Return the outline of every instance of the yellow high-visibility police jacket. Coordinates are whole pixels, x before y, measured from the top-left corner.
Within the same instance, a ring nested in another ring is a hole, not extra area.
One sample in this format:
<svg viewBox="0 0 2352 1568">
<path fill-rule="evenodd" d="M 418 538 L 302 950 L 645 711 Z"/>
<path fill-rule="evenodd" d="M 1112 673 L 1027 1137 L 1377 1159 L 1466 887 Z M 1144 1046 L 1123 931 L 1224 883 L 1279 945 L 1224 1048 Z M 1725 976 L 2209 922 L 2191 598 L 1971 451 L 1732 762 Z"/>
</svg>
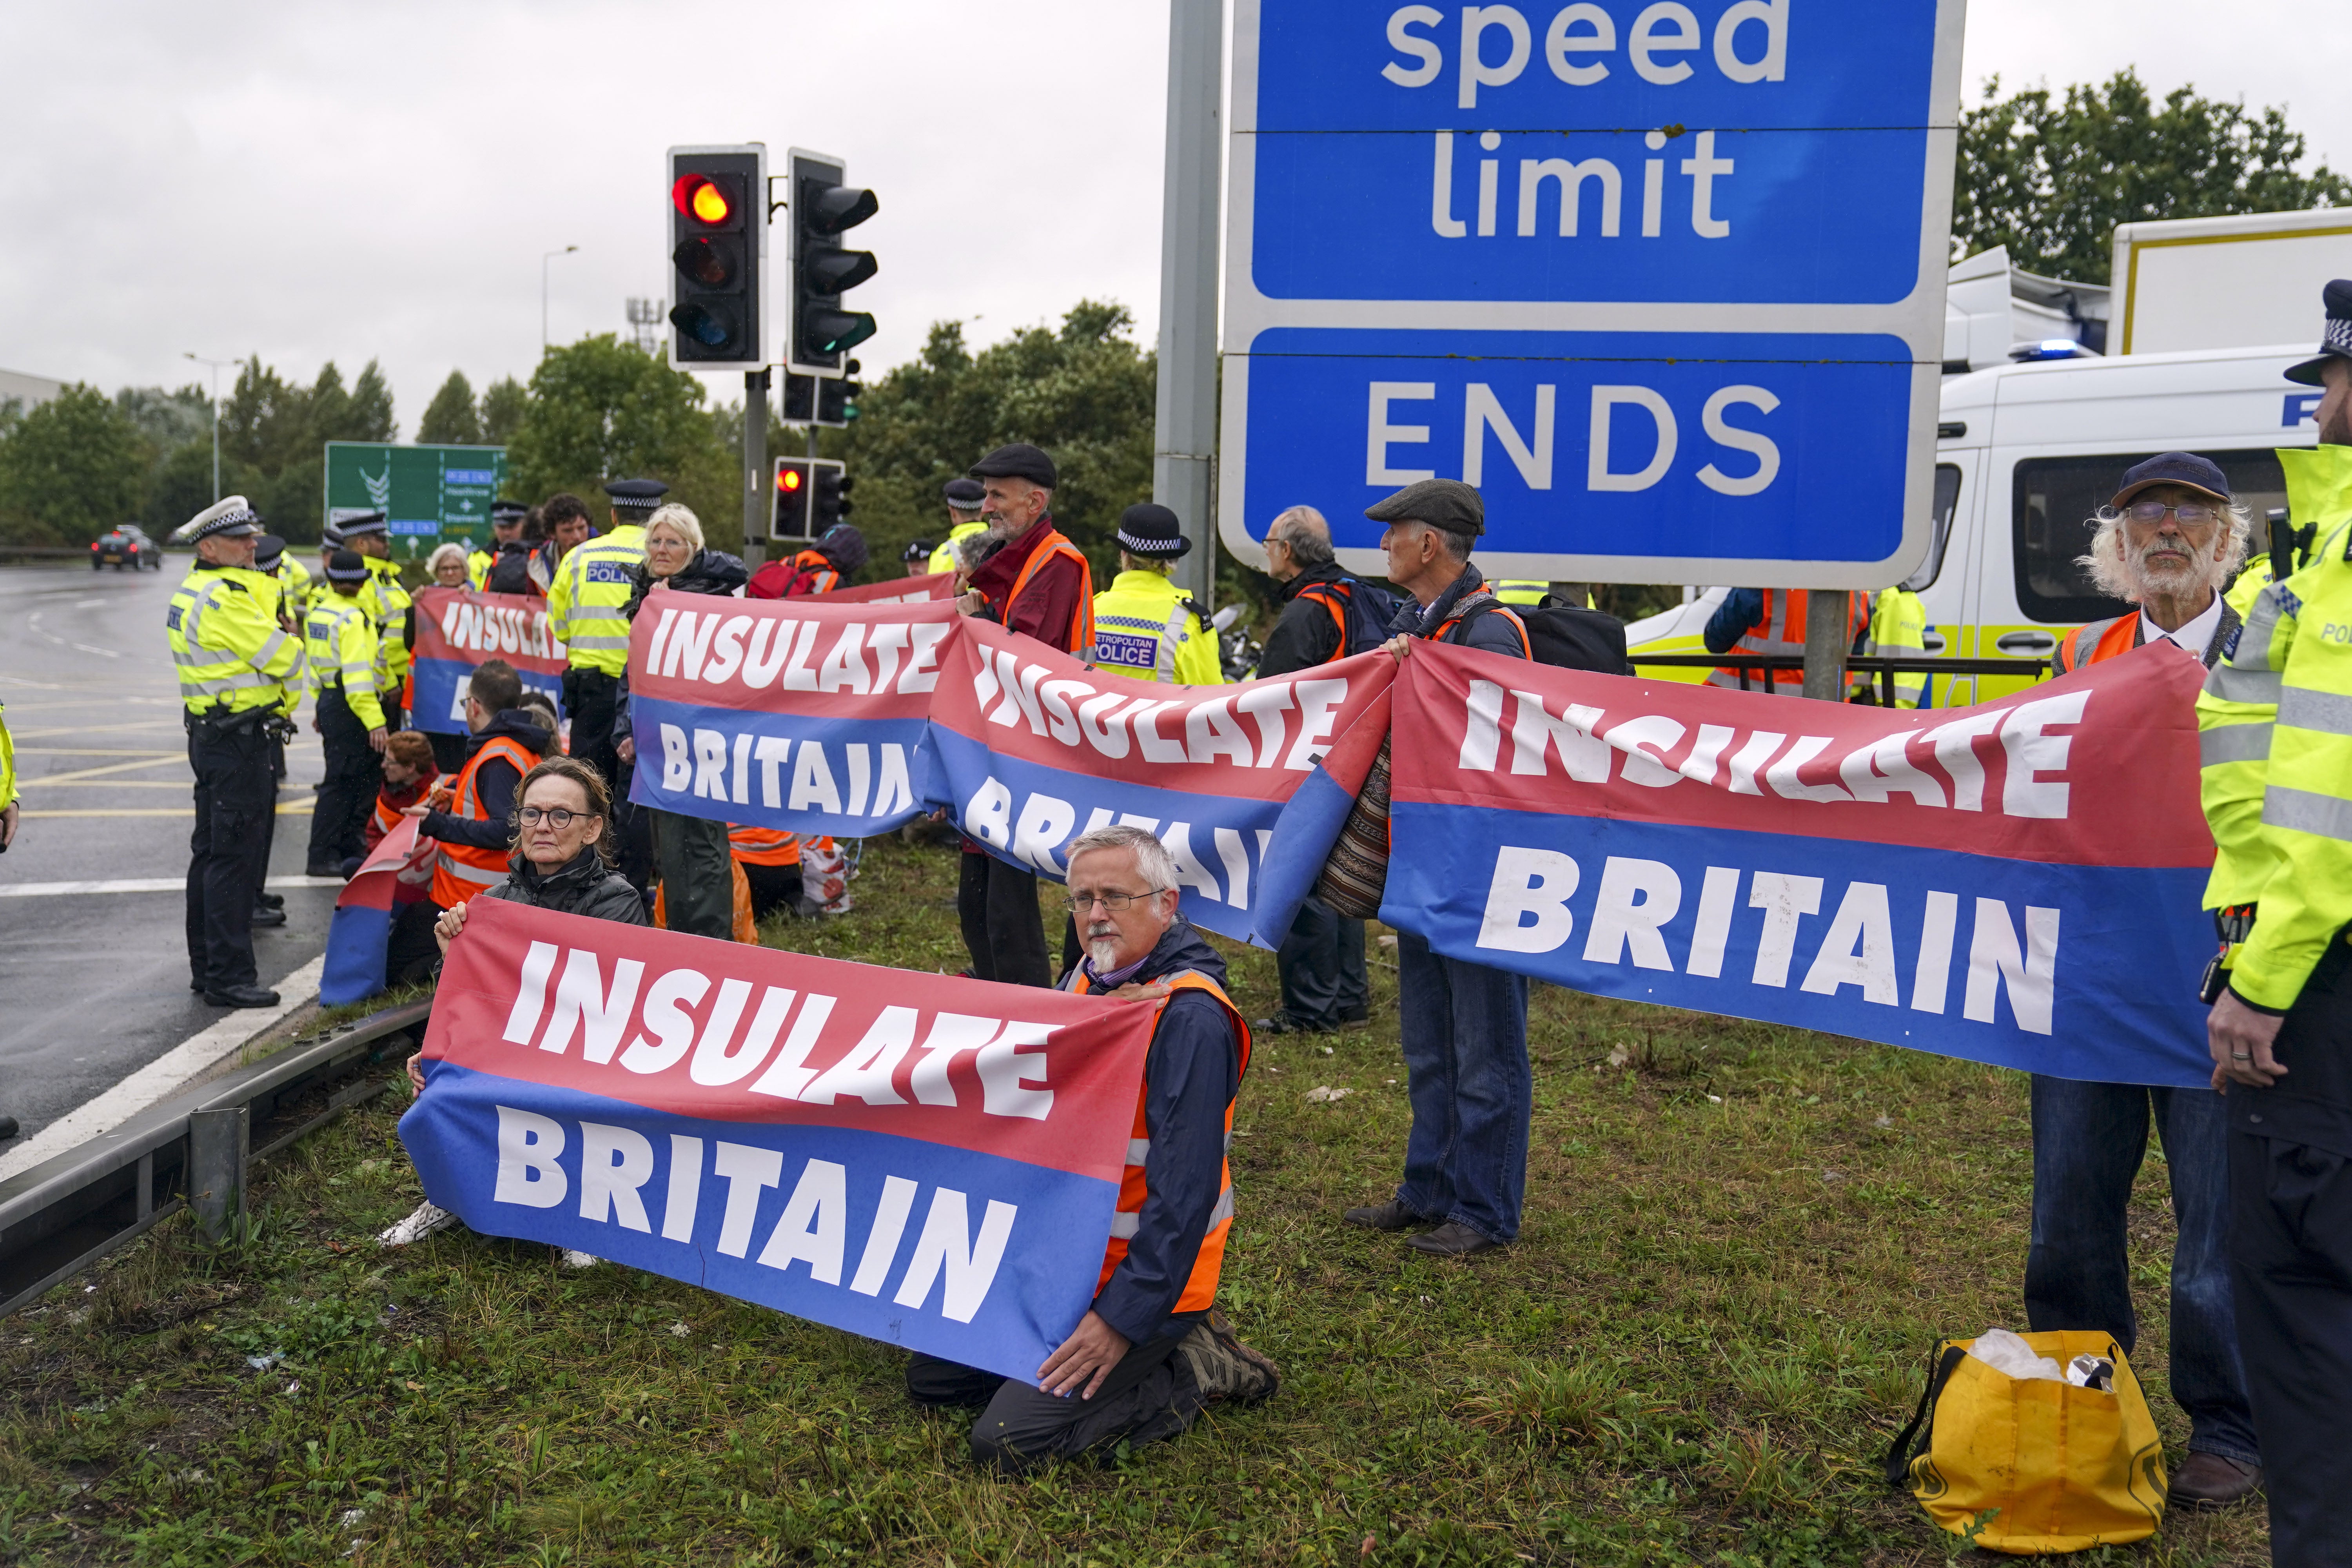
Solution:
<svg viewBox="0 0 2352 1568">
<path fill-rule="evenodd" d="M 1865 646 L 1868 655 L 1889 657 L 1925 657 L 1925 635 L 1927 624 L 1924 605 L 1917 595 L 1898 586 L 1879 593 L 1874 606 Z M 1914 710 L 1923 705 L 1930 678 L 1924 672 L 1905 671 L 1895 674 L 1895 708 Z M 1883 696 L 1884 684 L 1874 678 L 1866 683 Z"/>
<path fill-rule="evenodd" d="M 378 694 L 378 637 L 372 616 L 355 596 L 334 595 L 307 611 L 304 627 L 307 658 L 314 686 L 321 692 L 340 688 L 352 711 L 369 731 L 384 727 L 385 721 Z"/>
<path fill-rule="evenodd" d="M 311 600 L 312 575 L 289 551 L 281 555 L 276 574 L 280 583 L 282 603 L 288 611 L 299 619 Z"/>
<path fill-rule="evenodd" d="M 974 533 L 984 531 L 987 525 L 983 521 L 974 521 L 955 525 L 942 542 L 933 551 L 927 563 L 927 570 L 933 574 L 952 571 L 956 568 L 954 546 L 956 542 Z"/>
<path fill-rule="evenodd" d="M 290 708 L 299 695 L 304 668 L 303 641 L 279 624 L 280 585 L 277 578 L 247 568 L 216 567 L 199 563 L 174 594 L 165 613 L 168 638 L 185 708 L 195 713 L 235 712 L 259 708 Z"/>
<path fill-rule="evenodd" d="M 362 556 L 371 575 L 358 595 L 358 602 L 366 606 L 375 625 L 378 644 L 376 657 L 379 693 L 394 694 L 401 689 L 411 663 L 405 633 L 413 597 L 401 580 L 400 565 L 385 557 Z"/>
<path fill-rule="evenodd" d="M 478 591 L 484 589 L 488 574 L 494 563 L 495 555 L 493 552 L 478 548 L 468 553 L 466 561 L 469 584 Z"/>
<path fill-rule="evenodd" d="M 1118 572 L 1108 589 L 1094 596 L 1095 667 L 1136 679 L 1186 685 L 1224 683 L 1216 637 L 1199 612 L 1199 605 L 1162 574 L 1149 569 Z"/>
<path fill-rule="evenodd" d="M 646 530 L 638 524 L 626 524 L 571 550 L 562 560 L 548 592 L 547 612 L 551 634 L 567 645 L 570 666 L 617 677 L 625 670 L 630 626 L 625 612 L 632 592 L 635 569 L 643 562 Z"/>
<path fill-rule="evenodd" d="M 2294 516 L 2316 521 L 2320 543 L 2308 566 L 2260 590 L 2231 649 L 2211 671 L 2199 702 L 2202 799 L 2218 851 L 2205 901 L 2210 908 L 2259 904 L 2251 936 L 2232 955 L 2230 988 L 2250 1004 L 2281 1012 L 2292 1005 L 2330 941 L 2352 922 L 2352 447 L 2279 451 Z"/>
<path fill-rule="evenodd" d="M 12 741 L 5 719 L 5 704 L 0 704 L 0 809 L 4 809 L 17 799 L 18 794 Z"/>
</svg>

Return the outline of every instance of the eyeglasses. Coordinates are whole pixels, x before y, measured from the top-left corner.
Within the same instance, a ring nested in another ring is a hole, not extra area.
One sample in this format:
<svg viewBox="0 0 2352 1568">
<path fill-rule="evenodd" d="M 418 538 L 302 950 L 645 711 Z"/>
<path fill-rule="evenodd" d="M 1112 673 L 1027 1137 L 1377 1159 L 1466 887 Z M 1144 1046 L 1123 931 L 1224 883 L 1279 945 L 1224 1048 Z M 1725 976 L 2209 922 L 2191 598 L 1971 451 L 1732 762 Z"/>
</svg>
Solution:
<svg viewBox="0 0 2352 1568">
<path fill-rule="evenodd" d="M 2176 517 L 2181 527 L 2193 529 L 2210 527 L 2220 521 L 2222 510 L 2213 503 L 2195 501 L 2173 505 L 2153 500 L 2135 500 L 2123 509 L 2124 515 L 2135 523 L 2152 526 L 2160 524 L 2168 512 Z"/>
<path fill-rule="evenodd" d="M 544 808 L 523 806 L 519 813 L 520 822 L 527 826 L 536 826 L 543 820 L 558 831 L 565 830 L 576 820 L 583 820 L 599 814 L 574 812 L 565 808 Z"/>
<path fill-rule="evenodd" d="M 1141 892 L 1073 893 L 1066 901 L 1068 911 L 1074 918 L 1087 914 L 1094 905 L 1099 904 L 1108 912 L 1115 915 L 1122 912 L 1137 901 L 1150 899 L 1164 889 L 1151 889 Z"/>
</svg>

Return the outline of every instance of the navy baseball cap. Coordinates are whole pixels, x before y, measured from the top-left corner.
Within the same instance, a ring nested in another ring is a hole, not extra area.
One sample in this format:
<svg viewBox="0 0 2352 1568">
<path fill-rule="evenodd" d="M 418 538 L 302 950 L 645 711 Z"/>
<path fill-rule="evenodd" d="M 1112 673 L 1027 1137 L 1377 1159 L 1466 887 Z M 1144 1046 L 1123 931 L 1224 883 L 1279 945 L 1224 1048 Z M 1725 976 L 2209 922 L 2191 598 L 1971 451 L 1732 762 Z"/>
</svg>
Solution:
<svg viewBox="0 0 2352 1568">
<path fill-rule="evenodd" d="M 2219 467 L 2204 458 L 2187 452 L 2166 452 L 2145 460 L 2127 470 L 2110 504 L 2119 510 L 2143 490 L 2162 484 L 2179 485 L 2198 490 L 2227 504 L 2231 499 L 2227 479 Z"/>
</svg>

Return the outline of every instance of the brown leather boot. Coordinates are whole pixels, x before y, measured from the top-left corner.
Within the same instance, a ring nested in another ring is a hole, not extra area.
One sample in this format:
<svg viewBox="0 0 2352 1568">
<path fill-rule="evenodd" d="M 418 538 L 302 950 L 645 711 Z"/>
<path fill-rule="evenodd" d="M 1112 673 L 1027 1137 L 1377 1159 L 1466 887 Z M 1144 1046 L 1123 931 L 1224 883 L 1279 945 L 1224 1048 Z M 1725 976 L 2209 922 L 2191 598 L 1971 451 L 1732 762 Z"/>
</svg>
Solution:
<svg viewBox="0 0 2352 1568">
<path fill-rule="evenodd" d="M 1381 1205 L 1350 1208 L 1345 1211 L 1343 1217 L 1349 1224 L 1386 1232 L 1396 1232 L 1433 1223 L 1393 1198 Z"/>
<path fill-rule="evenodd" d="M 2261 1468 L 2211 1453 L 2192 1451 L 2170 1479 L 2167 1500 L 2177 1506 L 2198 1509 L 2219 1509 L 2243 1501 L 2261 1487 Z"/>
<path fill-rule="evenodd" d="M 1254 1405 L 1271 1397 L 1279 1388 L 1279 1371 L 1271 1358 L 1241 1342 L 1221 1310 L 1213 1306 L 1179 1344 L 1177 1352 L 1185 1362 L 1204 1402 Z"/>
</svg>

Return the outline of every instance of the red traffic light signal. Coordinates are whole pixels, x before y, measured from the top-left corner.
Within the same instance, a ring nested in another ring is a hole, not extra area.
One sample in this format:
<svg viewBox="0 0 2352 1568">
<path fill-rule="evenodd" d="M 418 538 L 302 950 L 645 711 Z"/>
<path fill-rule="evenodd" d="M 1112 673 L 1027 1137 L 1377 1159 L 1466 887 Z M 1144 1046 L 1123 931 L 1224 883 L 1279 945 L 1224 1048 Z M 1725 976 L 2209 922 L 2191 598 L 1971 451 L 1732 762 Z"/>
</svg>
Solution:
<svg viewBox="0 0 2352 1568">
<path fill-rule="evenodd" d="M 759 366 L 766 362 L 761 273 L 767 216 L 757 201 L 766 188 L 764 147 L 751 143 L 730 146 L 672 147 L 668 155 L 670 213 L 667 218 L 673 273 L 669 360 L 673 366 Z"/>
<path fill-rule="evenodd" d="M 682 174 L 673 182 L 672 199 L 677 212 L 697 222 L 713 227 L 728 224 L 740 205 L 730 188 L 733 181 L 696 171 Z"/>
</svg>

